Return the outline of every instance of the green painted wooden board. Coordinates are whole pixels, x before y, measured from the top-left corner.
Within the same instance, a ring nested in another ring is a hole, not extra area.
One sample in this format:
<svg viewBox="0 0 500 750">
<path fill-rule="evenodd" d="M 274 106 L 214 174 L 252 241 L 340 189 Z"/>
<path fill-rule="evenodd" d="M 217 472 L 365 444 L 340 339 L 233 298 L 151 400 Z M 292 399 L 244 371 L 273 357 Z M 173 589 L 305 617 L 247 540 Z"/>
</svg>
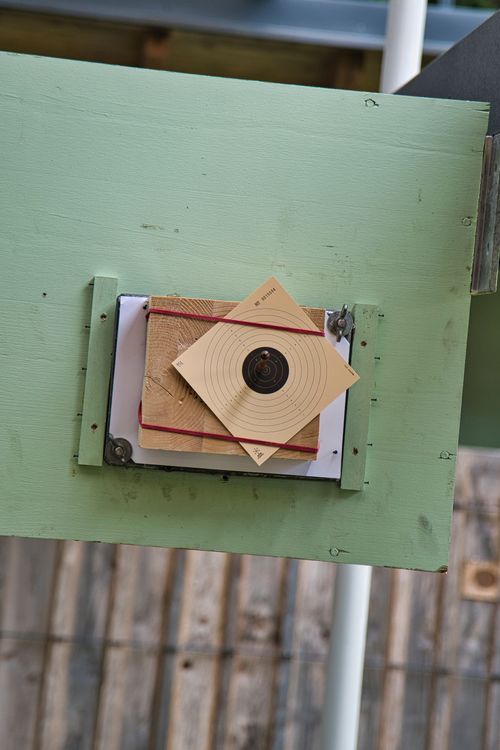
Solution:
<svg viewBox="0 0 500 750">
<path fill-rule="evenodd" d="M 1 274 L 0 403 L 0 533 L 223 550 L 436 570 L 446 565 L 469 305 L 470 272 L 483 139 L 487 123 L 487 105 L 466 102 L 440 101 L 227 80 L 6 54 L 0 56 Z M 273 273 L 301 304 L 328 307 L 333 301 L 377 305 L 384 316 L 378 325 L 375 377 L 376 402 L 371 410 L 364 491 L 341 491 L 336 483 L 161 472 L 153 470 L 79 466 L 75 457 L 78 449 L 91 304 L 90 280 L 97 275 L 118 278 L 118 292 L 242 298 Z"/>
<path fill-rule="evenodd" d="M 467 446 L 500 449 L 500 291 L 491 295 L 481 295 L 472 299 L 468 337 L 460 435 L 460 443 Z"/>
</svg>

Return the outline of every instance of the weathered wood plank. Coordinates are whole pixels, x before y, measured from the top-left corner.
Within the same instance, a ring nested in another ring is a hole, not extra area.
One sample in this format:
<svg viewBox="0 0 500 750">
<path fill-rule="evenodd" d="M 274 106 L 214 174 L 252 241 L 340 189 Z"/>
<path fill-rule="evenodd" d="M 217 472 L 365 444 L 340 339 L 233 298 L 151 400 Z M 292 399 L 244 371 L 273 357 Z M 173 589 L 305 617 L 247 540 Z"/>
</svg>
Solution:
<svg viewBox="0 0 500 750">
<path fill-rule="evenodd" d="M 196 747 L 200 750 L 208 750 L 212 747 L 214 727 L 214 715 L 217 699 L 219 652 L 222 641 L 222 621 L 228 561 L 228 556 L 223 554 L 192 551 L 187 554 L 182 607 L 178 635 L 177 652 L 173 669 L 168 738 L 166 744 L 167 750 L 175 750 L 182 747 Z"/>
<path fill-rule="evenodd" d="M 284 731 L 284 750 L 299 750 L 306 747 L 312 749 L 318 747 L 321 715 L 324 687 L 325 662 L 328 650 L 335 569 L 331 564 L 306 561 L 300 561 L 298 567 L 297 587 L 294 614 L 292 648 L 292 661 L 290 669 Z"/>
<path fill-rule="evenodd" d="M 102 684 L 99 702 L 95 746 L 93 750 L 138 750 L 150 747 L 152 705 L 162 641 L 164 594 L 171 563 L 172 553 L 163 549 L 120 546 L 117 551 L 113 604 L 104 659 Z"/>
<path fill-rule="evenodd" d="M 390 599 L 392 575 L 389 569 L 375 568 L 372 573 L 372 583 L 370 595 L 370 601 L 365 654 L 365 663 L 360 714 L 360 722 L 358 744 L 360 750 L 372 750 L 374 743 L 380 732 L 380 720 L 384 683 L 388 633 L 390 618 Z"/>
<path fill-rule="evenodd" d="M 488 698 L 487 679 L 491 669 L 495 645 L 495 629 L 498 604 L 462 598 L 459 605 L 458 622 L 458 642 L 455 657 L 455 667 L 458 673 L 455 685 L 450 741 L 451 748 L 462 743 L 464 747 L 484 747 L 486 736 L 486 719 L 488 715 Z M 485 473 L 480 471 L 481 461 L 476 464 L 468 455 L 468 482 L 459 481 L 457 485 L 457 499 L 464 505 L 467 525 L 464 547 L 464 562 L 475 559 L 495 562 L 500 559 L 500 531 L 497 513 L 487 512 L 487 508 L 498 501 L 498 480 L 500 473 L 500 463 Z"/>
<path fill-rule="evenodd" d="M 2 9 L 0 13 L 0 49 L 16 52 L 117 64 L 173 70 L 179 72 L 281 82 L 292 84 L 333 86 L 337 88 L 377 90 L 381 57 L 379 50 L 349 50 L 271 40 L 244 38 L 174 29 L 145 28 L 139 25 L 106 22 L 66 16 L 55 16 Z"/>
<path fill-rule="evenodd" d="M 439 675 L 440 670 L 453 672 L 456 651 L 459 647 L 459 614 L 461 571 L 463 560 L 466 529 L 466 519 L 464 510 L 456 509 L 453 516 L 452 539 L 449 564 L 445 579 L 441 581 L 442 589 L 438 615 L 439 629 L 436 635 L 436 651 L 434 667 L 436 671 L 431 688 L 430 703 L 433 708 L 429 721 L 429 731 L 428 742 L 429 750 L 446 750 L 450 733 L 453 709 L 455 679 L 452 674 Z M 459 479 L 463 474 L 463 467 L 459 459 Z M 456 499 L 460 498 L 459 490 Z"/>
<path fill-rule="evenodd" d="M 2 749 L 13 750 L 31 746 L 37 734 L 37 711 L 45 660 L 53 581 L 57 556 L 57 542 L 12 539 L 2 540 L 2 555 L 0 621 L 0 733 Z"/>
<path fill-rule="evenodd" d="M 151 750 L 165 750 L 169 726 L 172 695 L 173 674 L 177 649 L 177 642 L 181 611 L 181 606 L 184 590 L 184 576 L 187 553 L 183 550 L 172 550 L 170 565 L 163 595 L 163 622 L 160 642 L 161 648 L 158 657 L 157 671 L 154 692 L 152 698 L 150 745 Z"/>
<path fill-rule="evenodd" d="M 405 668 L 411 624 L 411 610 L 414 575 L 412 571 L 398 570 L 392 572 L 391 608 L 387 647 L 387 664 L 383 690 L 383 701 L 380 724 L 380 732 L 377 746 L 379 750 L 398 750 L 401 746 L 401 740 L 405 693 Z"/>
<path fill-rule="evenodd" d="M 224 750 L 243 750 L 250 747 L 256 750 L 267 750 L 272 736 L 273 706 L 278 652 L 277 647 L 280 642 L 280 632 L 285 562 L 279 559 L 243 556 L 239 589 L 236 650 L 228 692 Z"/>
<path fill-rule="evenodd" d="M 240 579 L 243 557 L 239 555 L 229 555 L 228 561 L 227 580 L 223 621 L 222 650 L 218 673 L 218 696 L 214 726 L 213 744 L 215 748 L 223 748 L 228 712 L 228 700 L 229 688 L 233 674 L 234 660 L 237 655 L 238 627 L 238 603 L 240 587 Z"/>
<path fill-rule="evenodd" d="M 107 631 L 115 550 L 111 545 L 85 544 L 77 542 L 66 542 L 63 549 L 56 586 L 51 625 L 52 642 L 48 652 L 39 719 L 39 750 L 60 750 L 76 745 L 83 750 L 92 750 L 100 691 L 104 642 Z"/>
<path fill-rule="evenodd" d="M 432 709 L 431 697 L 432 681 L 438 623 L 437 617 L 441 580 L 441 574 L 414 572 L 412 598 L 410 614 L 410 625 L 406 658 L 406 681 L 401 733 L 401 747 L 425 748 L 428 735 L 428 724 Z"/>
</svg>

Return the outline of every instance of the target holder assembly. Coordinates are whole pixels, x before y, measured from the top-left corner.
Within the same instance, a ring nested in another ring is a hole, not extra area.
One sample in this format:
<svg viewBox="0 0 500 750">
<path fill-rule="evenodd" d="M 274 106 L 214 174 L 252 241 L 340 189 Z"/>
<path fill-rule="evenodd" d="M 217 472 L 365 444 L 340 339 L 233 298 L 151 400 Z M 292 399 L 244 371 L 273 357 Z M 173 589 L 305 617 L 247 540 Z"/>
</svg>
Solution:
<svg viewBox="0 0 500 750">
<path fill-rule="evenodd" d="M 114 361 L 109 399 L 107 433 L 115 439 L 123 438 L 131 448 L 126 462 L 111 461 L 116 466 L 142 465 L 232 473 L 254 473 L 275 476 L 338 480 L 345 489 L 363 489 L 368 439 L 369 413 L 373 405 L 373 374 L 375 335 L 379 319 L 378 308 L 361 304 L 349 308 L 357 325 L 355 334 L 338 342 L 327 324 L 333 312 L 342 308 L 340 304 L 328 310 L 321 308 L 303 308 L 314 325 L 323 330 L 325 338 L 360 374 L 360 381 L 349 394 L 342 394 L 295 438 L 298 442 L 321 446 L 317 457 L 282 448 L 261 466 L 257 466 L 238 443 L 225 443 L 214 439 L 142 430 L 142 439 L 147 445 L 139 445 L 136 407 L 147 388 L 157 394 L 163 391 L 161 402 L 169 407 L 168 422 L 177 417 L 180 427 L 199 426 L 206 432 L 219 429 L 221 425 L 185 380 L 172 368 L 168 367 L 178 353 L 186 350 L 215 324 L 204 320 L 157 316 L 156 323 L 161 326 L 162 337 L 153 336 L 160 348 L 153 347 L 145 311 L 148 306 L 162 304 L 198 312 L 206 316 L 232 315 L 237 303 L 218 300 L 175 297 L 144 297 L 121 295 L 117 303 Z M 255 347 L 248 352 L 245 373 L 254 389 L 278 387 L 289 378 L 280 350 L 267 344 L 269 337 L 265 336 L 266 345 Z M 158 363 L 159 370 L 150 371 L 148 356 Z M 173 378 L 163 379 L 166 367 Z"/>
</svg>

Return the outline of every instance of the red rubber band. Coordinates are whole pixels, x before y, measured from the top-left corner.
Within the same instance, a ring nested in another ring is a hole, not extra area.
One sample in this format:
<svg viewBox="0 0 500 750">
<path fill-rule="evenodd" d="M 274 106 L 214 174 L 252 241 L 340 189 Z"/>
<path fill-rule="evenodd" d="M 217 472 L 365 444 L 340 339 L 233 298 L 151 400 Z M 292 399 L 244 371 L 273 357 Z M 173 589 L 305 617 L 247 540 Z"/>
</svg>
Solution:
<svg viewBox="0 0 500 750">
<path fill-rule="evenodd" d="M 142 401 L 139 405 L 138 416 L 139 425 L 144 429 L 153 430 L 190 436 L 211 438 L 229 442 L 248 443 L 269 447 L 284 448 L 293 451 L 311 453 L 318 453 L 319 447 L 312 447 L 296 445 L 288 443 L 283 443 L 239 437 L 227 435 L 190 430 L 146 423 L 142 419 Z"/>
<path fill-rule="evenodd" d="M 152 307 L 147 311 L 146 318 L 148 318 L 151 313 L 171 316 L 175 316 L 212 322 L 218 322 L 234 324 L 253 327 L 278 330 L 293 333 L 325 337 L 324 332 L 317 329 L 313 329 L 297 328 L 247 320 L 236 319 L 225 317 L 212 316 L 188 312 L 171 310 L 162 308 Z"/>
</svg>

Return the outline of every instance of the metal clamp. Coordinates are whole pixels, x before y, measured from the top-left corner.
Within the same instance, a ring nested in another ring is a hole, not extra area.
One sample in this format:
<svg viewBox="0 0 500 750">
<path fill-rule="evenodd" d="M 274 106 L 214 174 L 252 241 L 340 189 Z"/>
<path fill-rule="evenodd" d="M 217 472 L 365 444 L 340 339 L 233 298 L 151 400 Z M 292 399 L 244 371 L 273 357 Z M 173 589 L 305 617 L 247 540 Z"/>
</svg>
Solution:
<svg viewBox="0 0 500 750">
<path fill-rule="evenodd" d="M 337 342 L 341 341 L 342 337 L 349 337 L 354 327 L 354 320 L 352 315 L 349 311 L 347 304 L 343 304 L 341 311 L 334 311 L 328 318 L 327 323 L 327 327 L 330 332 L 336 336 Z"/>
<path fill-rule="evenodd" d="M 106 462 L 113 465 L 125 465 L 131 461 L 132 455 L 132 447 L 129 441 L 124 438 L 115 438 L 109 433 L 106 439 L 104 455 Z"/>
</svg>

